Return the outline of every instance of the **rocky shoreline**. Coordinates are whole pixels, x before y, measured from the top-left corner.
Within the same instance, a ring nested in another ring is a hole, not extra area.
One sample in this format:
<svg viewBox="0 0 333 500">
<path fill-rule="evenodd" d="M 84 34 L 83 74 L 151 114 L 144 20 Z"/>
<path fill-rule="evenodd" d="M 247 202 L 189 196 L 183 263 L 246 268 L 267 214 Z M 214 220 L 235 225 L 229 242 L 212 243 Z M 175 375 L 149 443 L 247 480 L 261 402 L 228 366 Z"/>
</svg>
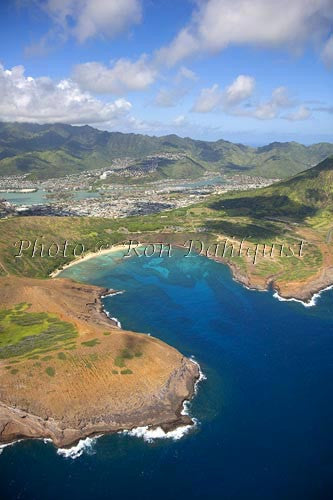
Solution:
<svg viewBox="0 0 333 500">
<path fill-rule="evenodd" d="M 150 403 L 139 411 L 125 414 L 116 414 L 108 413 L 87 419 L 83 414 L 78 426 L 65 417 L 61 420 L 57 420 L 51 417 L 44 418 L 34 415 L 23 409 L 9 406 L 0 401 L 0 445 L 9 444 L 24 439 L 50 439 L 56 447 L 61 448 L 73 446 L 82 439 L 102 434 L 113 433 L 125 430 L 130 430 L 137 427 L 148 426 L 152 428 L 160 427 L 166 432 L 182 426 L 193 425 L 193 421 L 189 416 L 182 413 L 185 401 L 189 401 L 195 393 L 195 386 L 200 377 L 199 366 L 183 356 L 181 366 L 174 371 L 165 385 Z"/>
<path fill-rule="evenodd" d="M 211 258 L 217 262 L 228 266 L 231 271 L 233 279 L 250 290 L 265 291 L 273 290 L 275 292 L 274 296 L 286 301 L 295 301 L 303 303 L 305 305 L 315 305 L 315 299 L 323 292 L 329 289 L 333 286 L 333 268 L 327 268 L 322 270 L 309 281 L 296 283 L 292 282 L 279 285 L 273 277 L 267 277 L 263 283 L 256 283 L 247 275 L 243 274 L 237 266 L 233 263 L 224 259 L 216 257 L 207 257 Z"/>
<path fill-rule="evenodd" d="M 6 362 L 0 362 L 0 446 L 24 439 L 50 439 L 57 448 L 68 447 L 87 437 L 147 426 L 151 428 L 161 427 L 165 431 L 194 424 L 192 419 L 184 413 L 184 403 L 193 397 L 200 372 L 199 366 L 172 347 L 153 337 L 116 328 L 115 322 L 110 320 L 105 312 L 100 298 L 117 293 L 116 291 L 78 283 L 67 279 L 47 280 L 36 280 L 17 278 L 10 280 L 6 279 L 4 302 L 8 308 L 19 292 L 22 301 L 27 296 L 32 303 L 32 308 L 60 313 L 65 320 L 75 321 L 82 340 L 100 338 L 96 347 L 84 346 L 80 341 L 76 351 L 67 351 L 67 362 L 51 359 L 56 368 L 56 375 L 53 379 L 43 372 L 39 373 L 36 380 L 30 377 L 32 370 L 40 370 L 34 366 L 34 359 L 26 360 L 20 366 L 15 380 L 5 368 Z M 113 375 L 115 354 L 125 347 L 142 350 L 142 356 L 129 361 L 126 367 L 132 368 L 131 375 Z M 87 369 L 81 359 L 90 359 L 94 352 L 99 357 L 92 369 Z M 39 303 L 42 296 L 46 304 Z M 103 335 L 106 329 L 110 332 L 107 336 Z"/>
</svg>

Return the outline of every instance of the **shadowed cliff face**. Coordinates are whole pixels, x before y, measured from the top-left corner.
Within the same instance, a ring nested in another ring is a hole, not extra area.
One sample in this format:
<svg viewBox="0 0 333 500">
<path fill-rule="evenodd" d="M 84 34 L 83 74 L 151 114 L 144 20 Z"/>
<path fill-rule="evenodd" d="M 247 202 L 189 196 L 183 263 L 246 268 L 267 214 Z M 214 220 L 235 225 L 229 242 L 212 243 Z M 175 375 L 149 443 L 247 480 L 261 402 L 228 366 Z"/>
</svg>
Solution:
<svg viewBox="0 0 333 500">
<path fill-rule="evenodd" d="M 294 201 L 285 195 L 276 195 L 266 196 L 250 196 L 238 197 L 227 199 L 223 199 L 212 203 L 207 206 L 215 210 L 222 210 L 226 212 L 228 216 L 248 216 L 256 218 L 267 217 L 281 217 L 285 216 L 290 218 L 294 218 L 298 220 L 303 220 L 307 217 L 315 215 L 316 211 L 314 207 Z"/>
</svg>

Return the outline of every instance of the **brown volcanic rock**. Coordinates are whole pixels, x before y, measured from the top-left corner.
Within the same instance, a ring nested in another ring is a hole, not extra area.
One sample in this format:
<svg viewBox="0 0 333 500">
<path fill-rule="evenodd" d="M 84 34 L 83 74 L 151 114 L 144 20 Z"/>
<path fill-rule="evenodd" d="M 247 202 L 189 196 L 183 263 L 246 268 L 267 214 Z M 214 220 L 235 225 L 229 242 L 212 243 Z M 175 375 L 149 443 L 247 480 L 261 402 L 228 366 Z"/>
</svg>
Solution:
<svg viewBox="0 0 333 500">
<path fill-rule="evenodd" d="M 107 393 L 97 407 L 91 403 L 88 396 L 86 401 L 74 401 L 70 408 L 66 408 L 66 414 L 54 417 L 47 414 L 41 416 L 31 413 L 25 409 L 21 409 L 20 405 L 13 407 L 0 402 L 0 443 L 7 443 L 22 438 L 50 438 L 57 447 L 67 446 L 76 442 L 80 439 L 98 433 L 113 432 L 140 426 L 161 426 L 168 430 L 180 425 L 187 425 L 192 423 L 190 418 L 180 413 L 183 401 L 191 396 L 194 382 L 198 377 L 198 367 L 183 357 L 181 364 L 171 375 L 165 385 L 161 387 L 159 392 L 139 398 L 135 405 L 135 397 L 131 402 L 126 398 L 123 402 L 122 409 L 118 408 L 116 402 L 111 404 Z M 51 405 L 46 412 L 52 415 Z"/>
<path fill-rule="evenodd" d="M 198 366 L 183 356 L 178 351 L 159 340 L 147 335 L 124 331 L 115 327 L 101 311 L 100 295 L 105 292 L 101 288 L 77 284 L 68 280 L 32 280 L 24 278 L 5 278 L 0 280 L 1 294 L 1 307 L 10 307 L 19 302 L 25 301 L 32 304 L 31 310 L 58 314 L 63 320 L 75 323 L 79 333 L 75 350 L 64 350 L 59 347 L 48 353 L 47 360 L 19 359 L 15 366 L 16 374 L 5 368 L 10 360 L 0 360 L 0 443 L 6 443 L 22 437 L 49 438 L 58 446 L 67 446 L 84 437 L 98 433 L 110 432 L 146 425 L 164 425 L 169 428 L 190 423 L 190 418 L 181 414 L 182 403 L 193 395 L 194 385 L 199 376 Z M 124 351 L 139 355 L 123 360 L 125 366 L 119 367 L 119 355 Z M 55 374 L 52 378 L 46 371 L 47 366 L 54 368 Z M 83 343 L 96 338 L 99 342 L 92 346 Z M 66 359 L 59 359 L 58 352 L 65 352 Z"/>
</svg>

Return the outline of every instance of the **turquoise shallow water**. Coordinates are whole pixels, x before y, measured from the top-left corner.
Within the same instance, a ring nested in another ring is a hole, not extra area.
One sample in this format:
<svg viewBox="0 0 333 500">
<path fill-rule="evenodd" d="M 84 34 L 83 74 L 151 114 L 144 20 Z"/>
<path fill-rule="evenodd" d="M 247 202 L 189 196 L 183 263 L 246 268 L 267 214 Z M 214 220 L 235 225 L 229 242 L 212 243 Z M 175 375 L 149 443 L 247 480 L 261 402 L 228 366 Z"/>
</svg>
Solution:
<svg viewBox="0 0 333 500">
<path fill-rule="evenodd" d="M 278 302 L 271 294 L 249 291 L 233 281 L 226 267 L 202 257 L 184 258 L 182 250 L 174 250 L 172 258 L 140 258 L 122 259 L 114 254 L 97 257 L 67 269 L 62 275 L 86 282 L 122 290 L 126 293 L 103 299 L 105 308 L 120 320 L 124 328 L 150 333 L 176 347 L 188 356 L 195 355 L 207 377 L 201 384 L 190 411 L 200 422 L 196 429 L 180 440 L 158 440 L 150 444 L 136 437 L 120 435 L 101 437 L 90 449 L 75 460 L 57 455 L 52 445 L 40 442 L 26 441 L 5 449 L 0 456 L 0 499 L 79 499 L 203 498 L 283 500 L 310 499 L 331 499 L 333 494 L 333 399 L 331 387 L 333 376 L 333 291 L 323 294 L 316 307 L 306 308 L 297 303 Z"/>
</svg>

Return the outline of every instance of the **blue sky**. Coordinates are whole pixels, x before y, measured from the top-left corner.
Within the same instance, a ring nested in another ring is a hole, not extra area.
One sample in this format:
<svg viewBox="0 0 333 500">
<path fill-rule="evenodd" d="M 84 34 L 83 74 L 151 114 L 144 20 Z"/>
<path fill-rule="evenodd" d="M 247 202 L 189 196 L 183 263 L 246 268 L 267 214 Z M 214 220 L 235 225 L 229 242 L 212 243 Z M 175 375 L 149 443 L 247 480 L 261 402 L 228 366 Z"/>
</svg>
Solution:
<svg viewBox="0 0 333 500">
<path fill-rule="evenodd" d="M 223 139 L 257 145 L 270 142 L 295 140 L 306 144 L 322 141 L 333 141 L 333 0 L 327 0 L 238 0 L 54 0 L 28 0 L 2 1 L 0 7 L 0 121 L 28 121 L 40 123 L 64 122 L 79 125 L 88 123 L 101 129 L 160 135 L 170 133 L 210 140 Z"/>
</svg>

